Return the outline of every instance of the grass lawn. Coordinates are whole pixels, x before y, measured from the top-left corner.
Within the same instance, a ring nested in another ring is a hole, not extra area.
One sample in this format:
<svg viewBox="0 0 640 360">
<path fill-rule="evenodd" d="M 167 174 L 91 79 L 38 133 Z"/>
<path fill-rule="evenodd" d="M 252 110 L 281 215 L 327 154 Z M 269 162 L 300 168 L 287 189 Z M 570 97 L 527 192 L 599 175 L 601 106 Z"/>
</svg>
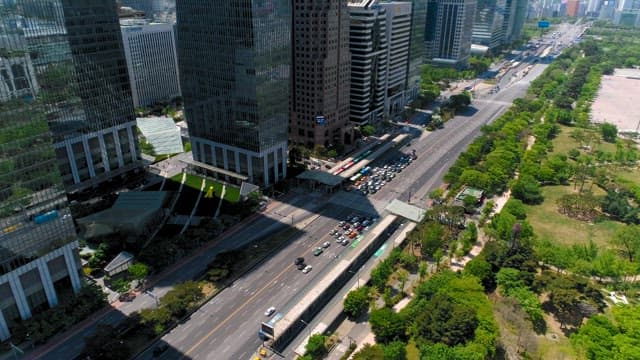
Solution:
<svg viewBox="0 0 640 360">
<path fill-rule="evenodd" d="M 589 129 L 584 129 L 566 126 L 558 124 L 561 130 L 559 135 L 553 141 L 554 148 L 552 154 L 562 153 L 563 154 L 567 154 L 569 150 L 577 148 L 579 149 L 582 144 L 579 143 L 569 135 L 576 130 L 582 130 L 585 134 L 596 133 L 597 136 L 601 136 L 598 131 Z M 615 144 L 602 141 L 596 146 L 595 144 L 591 144 L 593 152 L 600 150 L 607 152 L 611 152 L 615 153 L 616 149 Z"/>
<path fill-rule="evenodd" d="M 614 176 L 612 177 L 616 178 L 618 177 L 624 180 L 638 184 L 639 182 L 640 184 L 640 169 L 636 167 L 636 169 L 629 170 L 623 169 L 613 172 Z"/>
<path fill-rule="evenodd" d="M 406 352 L 407 350 L 406 356 L 407 360 L 419 360 L 420 358 L 420 354 L 419 349 L 418 349 L 414 340 L 410 340 L 406 347 Z"/>
<path fill-rule="evenodd" d="M 238 202 L 240 199 L 240 189 L 234 186 L 228 185 L 227 184 L 225 192 L 225 200 L 232 202 Z M 202 178 L 203 177 L 191 174 L 187 174 L 185 185 L 195 189 L 200 190 L 202 183 Z M 210 186 L 213 186 L 215 195 L 217 197 L 219 197 L 222 191 L 223 184 L 214 180 L 207 178 L 206 183 L 204 190 L 206 194 L 206 192 Z M 170 179 L 179 183 L 182 178 L 182 174 L 177 174 Z"/>
<path fill-rule="evenodd" d="M 541 205 L 527 206 L 527 218 L 533 227 L 535 232 L 541 240 L 547 239 L 556 243 L 566 245 L 570 245 L 576 243 L 587 243 L 590 239 L 600 246 L 607 246 L 610 240 L 614 235 L 618 228 L 625 225 L 615 221 L 607 220 L 593 224 L 573 219 L 561 214 L 557 210 L 556 202 L 562 195 L 573 193 L 573 185 L 568 186 L 547 186 L 542 188 L 542 193 L 545 199 Z M 594 185 L 594 195 L 600 196 L 605 193 Z"/>
</svg>

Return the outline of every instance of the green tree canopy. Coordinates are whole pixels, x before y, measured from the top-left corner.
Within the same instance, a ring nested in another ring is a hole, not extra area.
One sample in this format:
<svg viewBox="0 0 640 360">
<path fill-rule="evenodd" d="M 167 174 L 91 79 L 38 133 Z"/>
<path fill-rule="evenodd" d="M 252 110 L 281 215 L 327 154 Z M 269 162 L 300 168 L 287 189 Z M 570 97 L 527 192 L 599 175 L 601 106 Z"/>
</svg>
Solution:
<svg viewBox="0 0 640 360">
<path fill-rule="evenodd" d="M 359 288 L 348 293 L 344 301 L 344 311 L 351 319 L 355 318 L 364 313 L 368 310 L 370 301 L 369 294 L 370 290 L 368 286 L 364 286 Z"/>
</svg>

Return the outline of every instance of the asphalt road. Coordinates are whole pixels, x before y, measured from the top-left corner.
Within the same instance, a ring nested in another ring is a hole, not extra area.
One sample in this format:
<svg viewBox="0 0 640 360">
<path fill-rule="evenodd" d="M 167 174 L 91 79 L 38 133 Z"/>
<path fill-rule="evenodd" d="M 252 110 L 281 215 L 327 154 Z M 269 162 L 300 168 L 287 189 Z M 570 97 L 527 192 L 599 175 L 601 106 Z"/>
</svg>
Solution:
<svg viewBox="0 0 640 360">
<path fill-rule="evenodd" d="M 308 196 L 296 196 L 287 203 L 283 203 L 258 216 L 255 220 L 247 226 L 238 230 L 232 235 L 224 239 L 214 247 L 210 246 L 201 250 L 197 256 L 177 265 L 175 271 L 171 271 L 150 290 L 154 296 L 161 297 L 172 288 L 174 284 L 193 279 L 198 277 L 217 253 L 229 249 L 236 248 L 260 238 L 264 238 L 276 233 L 290 226 L 292 215 L 295 221 L 299 221 L 314 215 L 315 211 L 322 205 L 320 198 Z M 97 322 L 83 329 L 80 333 L 70 334 L 67 338 L 53 346 L 49 345 L 41 349 L 36 349 L 36 353 L 28 354 L 28 358 L 32 358 L 52 360 L 69 359 L 79 356 L 84 346 L 84 337 L 93 333 L 97 326 Z M 113 325 L 119 323 L 134 311 L 155 306 L 155 299 L 147 294 L 141 294 L 131 302 L 121 304 L 117 309 L 113 309 L 102 315 L 99 323 Z M 287 214 L 285 218 L 282 214 Z"/>
<path fill-rule="evenodd" d="M 303 293 L 330 268 L 331 264 L 345 252 L 351 250 L 350 246 L 345 247 L 338 244 L 328 234 L 329 230 L 336 226 L 339 220 L 354 212 L 351 208 L 331 204 L 327 204 L 316 219 L 303 229 L 304 234 L 291 241 L 291 243 L 278 251 L 255 269 L 234 283 L 192 315 L 190 319 L 173 330 L 160 340 L 171 346 L 158 358 L 163 359 L 189 358 L 198 359 L 244 359 L 249 357 L 262 342 L 257 335 L 260 322 L 270 319 L 263 314 L 268 307 L 275 306 L 278 312 L 288 310 L 282 308 L 294 295 Z M 300 256 L 304 257 L 306 263 L 313 266 L 313 270 L 306 275 L 294 267 L 294 259 Z M 313 256 L 312 250 L 328 240 L 331 245 L 319 256 Z M 153 345 L 138 359 L 152 359 Z"/>
<path fill-rule="evenodd" d="M 337 221 L 356 209 L 370 213 L 380 212 L 384 205 L 396 198 L 407 201 L 410 195 L 414 201 L 425 200 L 429 191 L 439 185 L 443 174 L 457 157 L 478 134 L 481 126 L 497 118 L 510 104 L 512 100 L 524 94 L 528 85 L 527 78 L 507 87 L 502 91 L 474 104 L 468 115 L 458 116 L 447 123 L 445 128 L 419 140 L 414 139 L 411 146 L 395 150 L 407 152 L 414 148 L 419 158 L 397 175 L 395 179 L 377 193 L 369 197 L 341 192 L 333 196 L 320 211 L 320 216 L 303 230 L 305 234 L 294 240 L 250 273 L 222 292 L 185 322 L 160 340 L 169 345 L 169 349 L 161 355 L 161 359 L 189 358 L 196 359 L 248 359 L 261 343 L 257 335 L 260 322 L 266 319 L 263 313 L 271 305 L 279 309 L 307 286 L 312 286 L 316 277 L 330 265 L 337 255 L 351 248 L 338 246 L 327 234 Z M 303 256 L 314 268 L 310 274 L 305 275 L 294 268 L 293 261 L 298 256 Z M 331 247 L 319 257 L 312 256 L 310 251 L 325 241 L 331 241 Z M 138 358 L 143 359 L 152 359 L 153 346 Z M 538 70 L 532 71 L 532 76 L 541 72 L 544 65 L 537 65 Z M 277 211 L 285 222 L 287 212 Z M 398 156 L 392 152 L 385 157 Z"/>
</svg>

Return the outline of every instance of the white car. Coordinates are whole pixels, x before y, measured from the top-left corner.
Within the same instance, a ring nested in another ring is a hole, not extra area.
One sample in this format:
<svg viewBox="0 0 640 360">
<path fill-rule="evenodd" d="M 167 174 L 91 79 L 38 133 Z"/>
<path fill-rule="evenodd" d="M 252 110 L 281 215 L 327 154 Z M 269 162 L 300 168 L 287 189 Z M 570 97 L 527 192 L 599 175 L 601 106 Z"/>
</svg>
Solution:
<svg viewBox="0 0 640 360">
<path fill-rule="evenodd" d="M 310 265 L 308 265 L 301 271 L 306 274 L 310 272 L 312 270 L 312 266 Z"/>
<path fill-rule="evenodd" d="M 264 315 L 268 317 L 272 315 L 274 312 L 275 314 L 276 308 L 272 306 L 273 307 L 268 308 L 265 312 Z"/>
</svg>

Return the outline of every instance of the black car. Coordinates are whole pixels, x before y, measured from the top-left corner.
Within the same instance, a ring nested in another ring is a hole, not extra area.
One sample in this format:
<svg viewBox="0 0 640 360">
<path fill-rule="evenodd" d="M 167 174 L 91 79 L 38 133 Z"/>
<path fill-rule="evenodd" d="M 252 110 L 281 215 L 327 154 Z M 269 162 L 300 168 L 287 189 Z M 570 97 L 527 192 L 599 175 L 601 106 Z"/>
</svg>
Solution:
<svg viewBox="0 0 640 360">
<path fill-rule="evenodd" d="M 306 264 L 302 263 L 296 265 L 298 270 L 303 270 L 305 268 Z"/>
<path fill-rule="evenodd" d="M 298 257 L 298 259 L 297 257 L 294 263 L 296 265 L 304 264 L 304 260 L 306 260 L 302 257 Z"/>
</svg>

